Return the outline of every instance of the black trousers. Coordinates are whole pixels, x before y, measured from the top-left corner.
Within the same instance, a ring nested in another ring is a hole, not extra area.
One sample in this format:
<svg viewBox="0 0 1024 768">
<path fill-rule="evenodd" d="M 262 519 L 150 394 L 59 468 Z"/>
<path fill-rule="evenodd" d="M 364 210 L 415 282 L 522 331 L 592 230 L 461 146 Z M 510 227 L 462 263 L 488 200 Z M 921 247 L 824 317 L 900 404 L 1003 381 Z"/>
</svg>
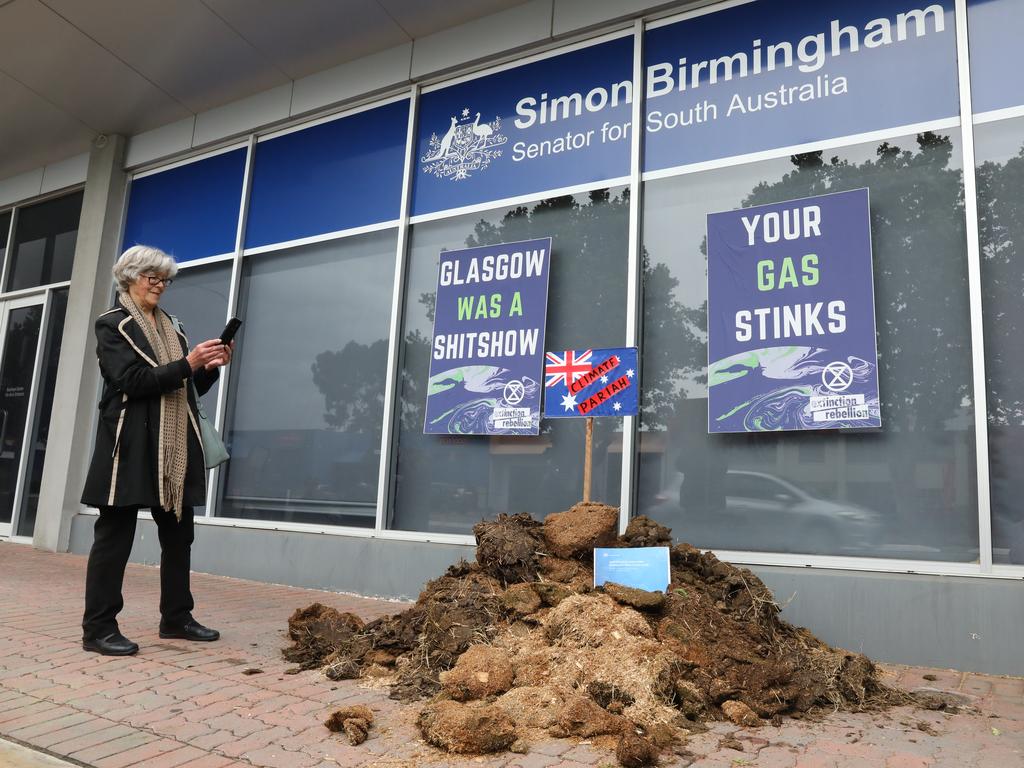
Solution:
<svg viewBox="0 0 1024 768">
<path fill-rule="evenodd" d="M 138 507 L 101 507 L 94 531 L 94 540 L 88 560 L 83 623 L 83 637 L 87 639 L 102 638 L 119 631 L 116 617 L 124 605 L 122 591 L 123 577 L 132 547 L 136 528 Z M 194 537 L 194 517 L 192 507 L 184 507 L 181 522 L 172 513 L 158 507 L 151 509 L 161 547 L 160 578 L 161 592 L 160 601 L 161 627 L 179 628 L 191 620 L 194 603 L 190 588 L 190 552 Z"/>
</svg>

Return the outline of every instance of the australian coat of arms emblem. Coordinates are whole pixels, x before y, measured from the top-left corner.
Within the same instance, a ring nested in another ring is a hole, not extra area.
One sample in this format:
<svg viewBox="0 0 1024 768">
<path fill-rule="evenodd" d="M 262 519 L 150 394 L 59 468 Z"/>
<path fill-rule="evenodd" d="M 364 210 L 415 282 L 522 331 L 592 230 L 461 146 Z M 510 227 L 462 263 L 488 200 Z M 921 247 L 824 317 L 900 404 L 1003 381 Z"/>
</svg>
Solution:
<svg viewBox="0 0 1024 768">
<path fill-rule="evenodd" d="M 463 109 L 460 119 L 452 115 L 449 129 L 440 137 L 436 132 L 431 135 L 428 152 L 420 160 L 424 171 L 442 179 L 447 178 L 455 181 L 468 178 L 473 172 L 487 168 L 493 159 L 501 156 L 502 152 L 499 148 L 507 142 L 507 138 L 499 132 L 501 121 L 497 116 L 491 123 L 481 122 L 480 112 L 475 113 L 475 118 L 470 122 L 470 109 Z"/>
</svg>

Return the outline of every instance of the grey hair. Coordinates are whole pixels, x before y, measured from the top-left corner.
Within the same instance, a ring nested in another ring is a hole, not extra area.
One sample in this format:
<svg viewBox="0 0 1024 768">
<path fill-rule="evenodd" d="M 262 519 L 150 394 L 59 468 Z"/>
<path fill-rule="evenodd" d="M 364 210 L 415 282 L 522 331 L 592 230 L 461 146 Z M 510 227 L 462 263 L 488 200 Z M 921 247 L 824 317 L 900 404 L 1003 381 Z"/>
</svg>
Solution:
<svg viewBox="0 0 1024 768">
<path fill-rule="evenodd" d="M 120 292 L 127 292 L 130 285 L 136 281 L 140 274 L 149 273 L 172 278 L 177 274 L 178 267 L 174 259 L 159 249 L 151 246 L 141 245 L 136 245 L 124 251 L 113 267 L 113 275 Z"/>
</svg>

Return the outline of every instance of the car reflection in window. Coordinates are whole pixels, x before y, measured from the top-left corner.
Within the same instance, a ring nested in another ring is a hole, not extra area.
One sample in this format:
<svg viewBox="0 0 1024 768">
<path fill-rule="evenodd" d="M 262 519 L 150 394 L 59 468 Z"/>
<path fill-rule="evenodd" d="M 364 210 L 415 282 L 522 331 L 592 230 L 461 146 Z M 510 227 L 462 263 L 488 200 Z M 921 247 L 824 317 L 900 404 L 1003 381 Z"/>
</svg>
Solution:
<svg viewBox="0 0 1024 768">
<path fill-rule="evenodd" d="M 816 554 L 868 554 L 872 544 L 878 542 L 881 525 L 881 513 L 847 502 L 838 502 L 817 497 L 788 480 L 764 472 L 728 469 L 723 484 L 710 477 L 692 485 L 700 487 L 698 494 L 687 488 L 684 474 L 675 472 L 673 481 L 657 497 L 656 504 L 644 512 L 655 519 L 673 522 L 674 536 L 697 546 L 718 549 Z"/>
</svg>

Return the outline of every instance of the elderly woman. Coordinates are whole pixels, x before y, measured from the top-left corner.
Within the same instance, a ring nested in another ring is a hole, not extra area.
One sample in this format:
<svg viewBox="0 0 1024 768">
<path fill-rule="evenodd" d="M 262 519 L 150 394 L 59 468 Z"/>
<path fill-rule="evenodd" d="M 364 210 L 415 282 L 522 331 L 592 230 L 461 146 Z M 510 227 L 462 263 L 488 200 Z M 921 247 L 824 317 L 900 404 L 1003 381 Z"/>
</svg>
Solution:
<svg viewBox="0 0 1024 768">
<path fill-rule="evenodd" d="M 218 340 L 205 341 L 190 351 L 180 325 L 157 305 L 178 269 L 173 259 L 154 247 L 136 246 L 125 251 L 112 269 L 119 290 L 113 307 L 98 318 L 95 325 L 99 366 L 104 382 L 94 453 L 81 502 L 100 509 L 87 568 L 83 639 L 83 649 L 106 655 L 133 655 L 139 646 L 121 635 L 115 618 L 123 606 L 122 581 L 134 538 L 138 508 L 149 508 L 157 528 L 161 548 L 159 637 L 203 641 L 218 640 L 219 633 L 196 622 L 191 613 L 194 604 L 190 589 L 190 549 L 194 535 L 193 506 L 205 504 L 205 468 L 194 392 L 206 393 L 219 376 L 218 368 L 230 362 L 231 350 Z"/>
</svg>

